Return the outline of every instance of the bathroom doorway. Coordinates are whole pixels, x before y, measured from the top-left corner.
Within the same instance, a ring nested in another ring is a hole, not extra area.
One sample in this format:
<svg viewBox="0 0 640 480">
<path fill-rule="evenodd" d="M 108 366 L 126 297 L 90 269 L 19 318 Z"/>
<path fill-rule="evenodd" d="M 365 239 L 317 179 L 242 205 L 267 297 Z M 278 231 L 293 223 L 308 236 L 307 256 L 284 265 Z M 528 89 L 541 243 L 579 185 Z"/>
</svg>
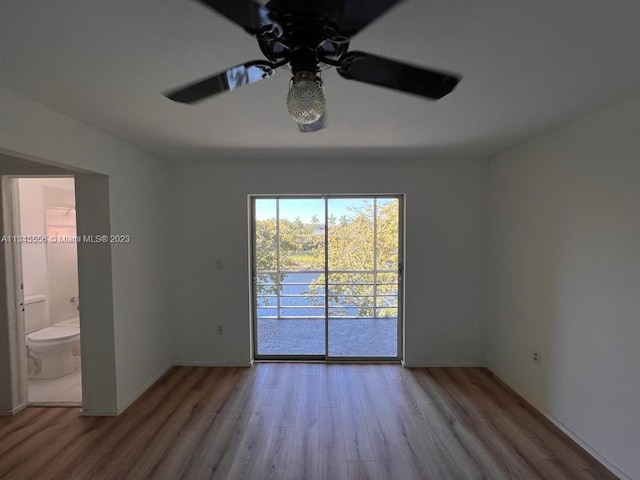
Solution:
<svg viewBox="0 0 640 480">
<path fill-rule="evenodd" d="M 25 359 L 26 368 L 22 368 L 23 384 L 27 385 L 28 405 L 53 406 L 82 404 L 78 266 L 74 177 L 57 177 L 35 178 L 13 178 L 14 204 L 14 235 L 11 239 L 15 246 L 18 301 L 21 313 L 16 320 L 21 323 L 16 330 L 23 332 Z"/>
</svg>

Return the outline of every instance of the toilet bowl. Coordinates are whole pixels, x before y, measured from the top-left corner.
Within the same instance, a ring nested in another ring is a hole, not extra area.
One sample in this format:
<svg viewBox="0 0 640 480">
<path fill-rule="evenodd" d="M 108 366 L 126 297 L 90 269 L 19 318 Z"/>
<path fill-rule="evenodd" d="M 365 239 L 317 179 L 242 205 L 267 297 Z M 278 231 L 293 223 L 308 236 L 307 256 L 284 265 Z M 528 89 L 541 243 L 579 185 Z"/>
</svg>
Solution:
<svg viewBox="0 0 640 480">
<path fill-rule="evenodd" d="M 29 377 L 42 379 L 57 378 L 70 374 L 76 370 L 76 362 L 72 351 L 79 348 L 80 330 L 78 326 L 70 325 L 54 325 L 31 333 L 26 336 L 26 344 L 30 360 Z"/>
</svg>

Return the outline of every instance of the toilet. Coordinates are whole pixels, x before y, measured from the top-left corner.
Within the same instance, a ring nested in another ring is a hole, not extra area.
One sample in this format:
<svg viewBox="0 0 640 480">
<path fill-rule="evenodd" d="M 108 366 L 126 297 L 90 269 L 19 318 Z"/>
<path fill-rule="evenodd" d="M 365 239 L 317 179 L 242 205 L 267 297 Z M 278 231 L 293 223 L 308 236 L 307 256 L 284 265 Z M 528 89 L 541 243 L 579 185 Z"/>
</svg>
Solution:
<svg viewBox="0 0 640 480">
<path fill-rule="evenodd" d="M 25 298 L 25 312 L 26 342 L 28 358 L 28 378 L 47 379 L 62 377 L 75 371 L 77 367 L 73 351 L 79 352 L 80 336 L 79 319 L 71 319 L 49 326 L 46 296 L 42 295 L 35 295 Z"/>
</svg>

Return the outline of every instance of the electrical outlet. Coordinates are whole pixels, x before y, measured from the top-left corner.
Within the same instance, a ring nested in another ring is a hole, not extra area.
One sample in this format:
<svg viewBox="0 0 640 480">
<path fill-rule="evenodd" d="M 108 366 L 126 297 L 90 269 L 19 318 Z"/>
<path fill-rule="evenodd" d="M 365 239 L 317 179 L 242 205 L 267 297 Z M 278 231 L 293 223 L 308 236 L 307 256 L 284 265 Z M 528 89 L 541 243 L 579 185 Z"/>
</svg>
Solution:
<svg viewBox="0 0 640 480">
<path fill-rule="evenodd" d="M 223 327 L 222 325 L 218 325 L 217 327 L 217 331 L 215 332 L 219 335 L 222 335 L 223 333 Z"/>
<path fill-rule="evenodd" d="M 533 349 L 532 354 L 532 360 L 534 364 L 539 365 L 540 365 L 541 361 L 541 354 L 540 350 L 536 349 Z"/>
</svg>

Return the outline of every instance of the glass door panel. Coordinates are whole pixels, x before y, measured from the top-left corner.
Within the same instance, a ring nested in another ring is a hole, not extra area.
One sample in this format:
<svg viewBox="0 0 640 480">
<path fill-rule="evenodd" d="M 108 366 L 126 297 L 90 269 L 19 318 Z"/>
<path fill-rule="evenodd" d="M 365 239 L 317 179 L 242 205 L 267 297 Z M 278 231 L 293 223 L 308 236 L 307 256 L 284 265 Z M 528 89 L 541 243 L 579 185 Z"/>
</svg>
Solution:
<svg viewBox="0 0 640 480">
<path fill-rule="evenodd" d="M 325 265 L 324 232 L 325 204 L 322 198 L 255 199 L 254 210 L 254 244 L 257 356 L 325 356 L 325 284 L 324 269 Z"/>
<path fill-rule="evenodd" d="M 398 232 L 399 202 L 397 198 L 329 198 L 327 202 L 328 308 L 328 357 L 377 358 L 397 358 L 398 354 Z"/>
</svg>

